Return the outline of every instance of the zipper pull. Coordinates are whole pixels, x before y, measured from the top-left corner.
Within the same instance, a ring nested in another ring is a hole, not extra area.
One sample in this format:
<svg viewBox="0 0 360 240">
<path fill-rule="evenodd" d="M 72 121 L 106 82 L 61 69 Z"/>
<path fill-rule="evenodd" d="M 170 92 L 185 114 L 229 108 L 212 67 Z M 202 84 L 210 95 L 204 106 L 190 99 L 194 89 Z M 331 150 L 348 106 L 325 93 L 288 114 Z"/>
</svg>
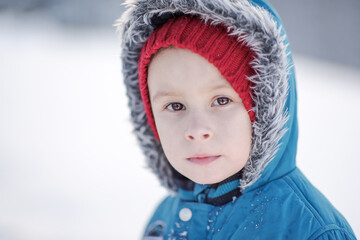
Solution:
<svg viewBox="0 0 360 240">
<path fill-rule="evenodd" d="M 210 189 L 207 189 L 201 193 L 197 195 L 197 199 L 199 203 L 205 203 L 205 201 L 206 201 L 209 190 Z"/>
<path fill-rule="evenodd" d="M 206 197 L 205 193 L 200 193 L 199 195 L 198 193 L 197 199 L 199 203 L 204 203 L 206 199 Z"/>
</svg>

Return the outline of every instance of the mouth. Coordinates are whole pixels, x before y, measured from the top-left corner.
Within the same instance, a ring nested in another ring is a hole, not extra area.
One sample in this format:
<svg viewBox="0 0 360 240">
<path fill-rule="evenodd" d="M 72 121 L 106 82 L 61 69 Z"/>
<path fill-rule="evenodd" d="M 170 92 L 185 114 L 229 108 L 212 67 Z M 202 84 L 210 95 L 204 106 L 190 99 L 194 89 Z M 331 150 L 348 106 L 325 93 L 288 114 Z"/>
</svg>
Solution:
<svg viewBox="0 0 360 240">
<path fill-rule="evenodd" d="M 201 165 L 205 165 L 209 164 L 214 161 L 218 159 L 218 158 L 222 156 L 220 155 L 211 156 L 205 155 L 198 155 L 196 156 L 188 158 L 185 158 L 189 161 L 196 164 Z"/>
</svg>

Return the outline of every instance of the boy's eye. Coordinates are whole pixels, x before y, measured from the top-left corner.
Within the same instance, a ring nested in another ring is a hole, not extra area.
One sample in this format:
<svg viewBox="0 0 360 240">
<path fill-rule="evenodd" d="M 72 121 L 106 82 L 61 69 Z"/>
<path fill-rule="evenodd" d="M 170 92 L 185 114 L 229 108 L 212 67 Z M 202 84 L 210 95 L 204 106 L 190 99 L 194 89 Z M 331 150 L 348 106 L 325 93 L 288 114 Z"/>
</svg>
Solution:
<svg viewBox="0 0 360 240">
<path fill-rule="evenodd" d="M 166 108 L 167 109 L 171 111 L 178 111 L 185 110 L 186 108 L 183 104 L 179 103 L 171 103 L 167 105 Z M 214 105 L 216 106 L 225 105 L 231 102 L 232 100 L 227 97 L 220 97 L 216 99 L 215 100 L 213 104 Z"/>
<path fill-rule="evenodd" d="M 214 101 L 214 105 L 216 106 L 221 105 L 225 105 L 229 103 L 230 102 L 232 101 L 228 98 L 226 97 L 220 97 L 218 98 Z"/>
<path fill-rule="evenodd" d="M 171 111 L 176 111 L 185 110 L 185 106 L 183 104 L 179 103 L 171 103 L 165 107 L 167 108 L 165 109 L 169 109 Z"/>
</svg>

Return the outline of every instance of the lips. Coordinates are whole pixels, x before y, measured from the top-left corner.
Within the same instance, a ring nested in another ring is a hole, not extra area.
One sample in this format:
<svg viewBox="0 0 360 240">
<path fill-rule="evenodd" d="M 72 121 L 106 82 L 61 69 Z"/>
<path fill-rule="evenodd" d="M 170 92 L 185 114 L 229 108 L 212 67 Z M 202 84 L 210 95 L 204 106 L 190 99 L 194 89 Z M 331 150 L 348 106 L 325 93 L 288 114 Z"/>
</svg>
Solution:
<svg viewBox="0 0 360 240">
<path fill-rule="evenodd" d="M 212 155 L 196 155 L 194 156 L 186 159 L 189 161 L 196 164 L 201 165 L 205 165 L 209 164 L 214 161 L 218 159 L 221 155 L 216 155 L 210 156 Z"/>
</svg>

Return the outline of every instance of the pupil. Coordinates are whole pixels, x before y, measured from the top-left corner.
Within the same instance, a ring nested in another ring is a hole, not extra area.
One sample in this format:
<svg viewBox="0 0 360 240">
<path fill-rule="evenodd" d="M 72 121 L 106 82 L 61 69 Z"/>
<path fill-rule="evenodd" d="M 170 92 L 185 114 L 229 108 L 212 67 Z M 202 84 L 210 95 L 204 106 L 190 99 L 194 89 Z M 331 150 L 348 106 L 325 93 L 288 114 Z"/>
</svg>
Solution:
<svg viewBox="0 0 360 240">
<path fill-rule="evenodd" d="M 174 105 L 173 103 L 173 109 L 176 110 L 180 110 L 181 109 L 181 105 L 179 103 L 175 103 Z"/>
<path fill-rule="evenodd" d="M 219 104 L 222 105 L 227 103 L 227 99 L 225 98 L 219 98 Z"/>
</svg>

